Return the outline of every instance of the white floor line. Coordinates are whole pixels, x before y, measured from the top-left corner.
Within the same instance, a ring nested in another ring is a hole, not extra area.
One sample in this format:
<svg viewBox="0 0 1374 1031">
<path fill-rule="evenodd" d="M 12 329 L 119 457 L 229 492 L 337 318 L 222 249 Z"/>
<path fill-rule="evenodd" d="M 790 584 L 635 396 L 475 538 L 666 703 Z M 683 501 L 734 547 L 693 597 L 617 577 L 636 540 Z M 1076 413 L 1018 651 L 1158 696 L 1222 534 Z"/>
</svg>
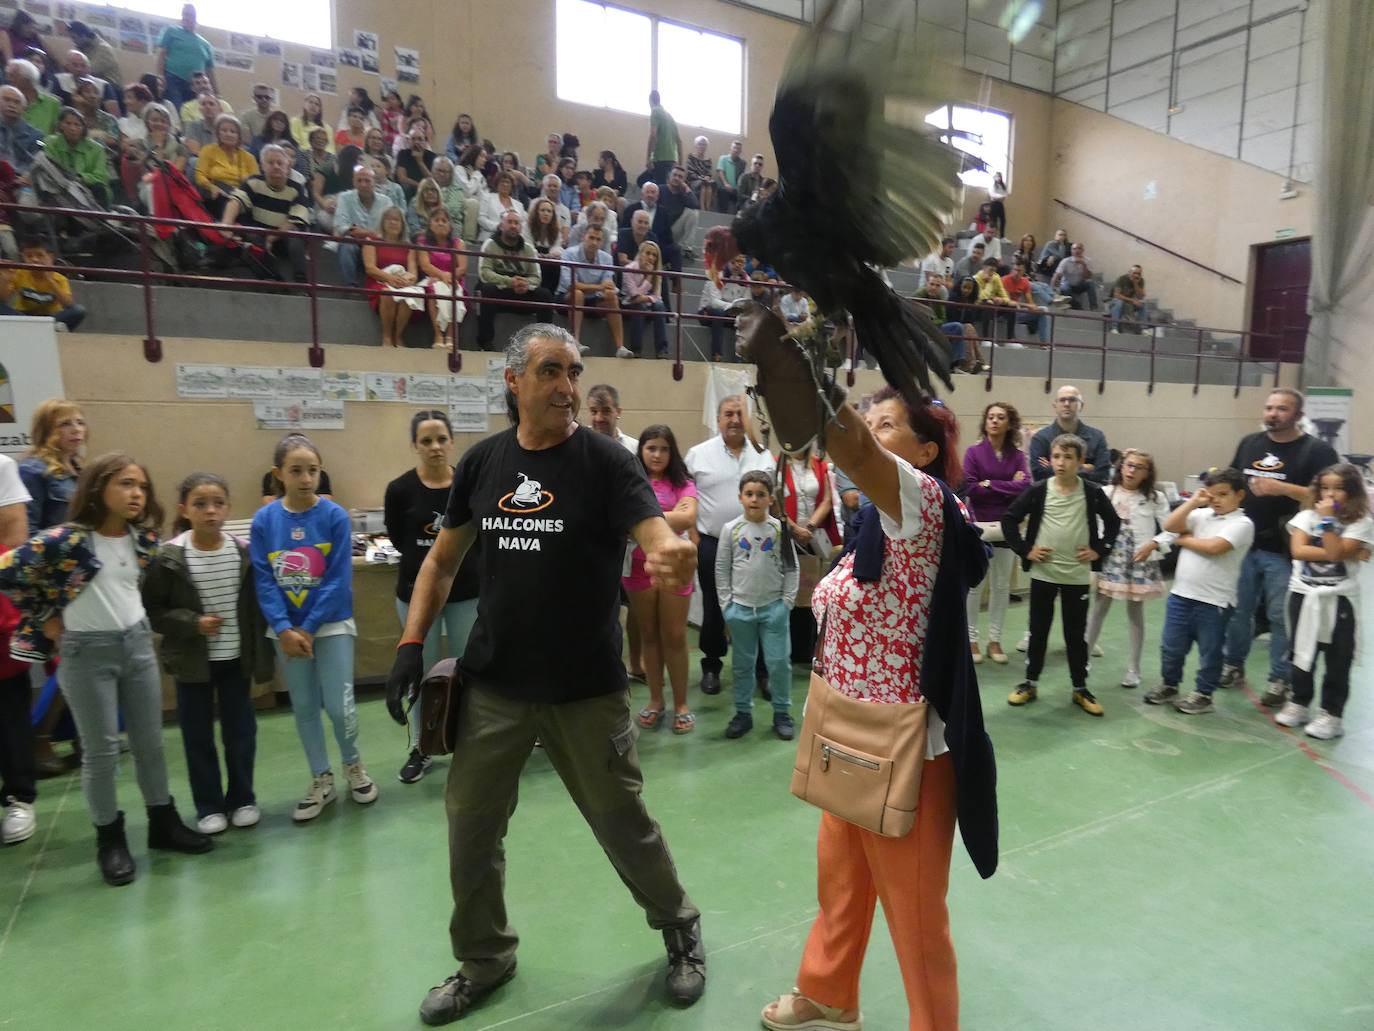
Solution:
<svg viewBox="0 0 1374 1031">
<path fill-rule="evenodd" d="M 1004 859 L 1017 854 L 1037 850 L 1060 839 L 1067 838 L 1128 817 L 1170 800 L 1198 792 L 1236 778 L 1257 769 L 1300 754 L 1300 749 L 1288 748 L 1248 765 L 1190 785 L 1165 795 L 1159 796 L 1123 810 L 1102 816 L 1077 826 L 1066 829 L 1025 844 L 1001 851 L 1000 858 Z"/>
<path fill-rule="evenodd" d="M 644 981 L 661 977 L 661 973 L 655 972 L 603 986 L 594 990 L 551 1003 L 533 1010 L 503 1019 L 495 1023 L 484 1025 L 473 1031 L 491 1031 L 555 1009 Z M 815 920 L 816 911 L 814 907 L 805 917 L 785 925 L 717 949 L 710 949 L 707 954 L 708 964 L 712 957 L 797 928 L 811 924 Z"/>
<path fill-rule="evenodd" d="M 73 784 L 79 782 L 79 773 L 67 776 L 67 783 L 58 803 L 57 809 L 50 819 L 47 831 L 37 854 L 34 858 L 27 878 L 8 921 L 0 938 L 0 962 L 2 960 L 19 914 L 34 881 L 44 855 L 62 814 Z"/>
</svg>

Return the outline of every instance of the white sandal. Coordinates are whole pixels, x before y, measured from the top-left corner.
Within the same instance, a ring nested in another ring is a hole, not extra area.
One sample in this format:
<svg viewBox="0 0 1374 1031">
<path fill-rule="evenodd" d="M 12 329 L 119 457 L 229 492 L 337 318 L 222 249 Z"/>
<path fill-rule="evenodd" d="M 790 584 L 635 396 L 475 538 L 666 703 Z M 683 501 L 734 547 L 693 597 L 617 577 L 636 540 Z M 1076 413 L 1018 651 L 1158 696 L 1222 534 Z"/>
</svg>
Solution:
<svg viewBox="0 0 1374 1031">
<path fill-rule="evenodd" d="M 862 1013 L 853 1022 L 841 1019 L 844 1009 L 826 1006 L 802 995 L 796 989 L 781 996 L 771 1004 L 777 1006 L 775 1018 L 766 1016 L 767 1006 L 761 1018 L 763 1026 L 771 1031 L 862 1031 Z M 821 1017 L 803 1020 L 797 1013 L 796 1003 L 801 1000 L 805 1000 L 821 1013 Z"/>
</svg>

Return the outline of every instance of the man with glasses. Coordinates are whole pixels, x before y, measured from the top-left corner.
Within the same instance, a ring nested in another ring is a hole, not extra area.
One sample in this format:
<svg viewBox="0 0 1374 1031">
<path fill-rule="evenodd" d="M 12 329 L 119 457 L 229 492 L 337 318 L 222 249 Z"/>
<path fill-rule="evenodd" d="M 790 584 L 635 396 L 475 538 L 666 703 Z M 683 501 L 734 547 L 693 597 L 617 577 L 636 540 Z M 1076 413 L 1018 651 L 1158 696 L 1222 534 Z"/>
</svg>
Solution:
<svg viewBox="0 0 1374 1031">
<path fill-rule="evenodd" d="M 1055 420 L 1038 431 L 1032 438 L 1029 449 L 1030 470 L 1034 481 L 1048 479 L 1052 474 L 1049 458 L 1053 440 L 1061 434 L 1069 433 L 1080 437 L 1085 443 L 1084 461 L 1079 470 L 1080 475 L 1103 486 L 1109 481 L 1111 470 L 1110 453 L 1105 433 L 1081 421 L 1084 402 L 1080 391 L 1073 385 L 1064 385 L 1057 391 L 1053 405 Z"/>
<path fill-rule="evenodd" d="M 254 109 L 244 113 L 240 119 L 246 133 L 251 139 L 262 136 L 268 115 L 272 113 L 275 94 L 270 86 L 260 83 L 253 86 L 252 94 Z M 303 144 L 307 141 L 297 141 Z"/>
<path fill-rule="evenodd" d="M 764 173 L 765 158 L 763 154 L 755 154 L 752 159 L 749 170 L 739 177 L 738 184 L 738 190 L 739 204 L 741 208 L 753 201 L 755 194 L 762 185 L 765 178 Z"/>
</svg>

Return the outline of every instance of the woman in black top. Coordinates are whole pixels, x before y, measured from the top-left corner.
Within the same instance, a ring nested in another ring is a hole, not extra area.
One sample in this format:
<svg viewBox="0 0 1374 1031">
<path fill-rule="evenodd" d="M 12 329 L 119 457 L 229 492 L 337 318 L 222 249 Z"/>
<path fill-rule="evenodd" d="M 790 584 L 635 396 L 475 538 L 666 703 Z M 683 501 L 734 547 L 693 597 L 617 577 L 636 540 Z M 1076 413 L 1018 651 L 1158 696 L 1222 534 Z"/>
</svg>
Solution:
<svg viewBox="0 0 1374 1031">
<path fill-rule="evenodd" d="M 607 150 L 600 152 L 598 167 L 593 173 L 592 184 L 593 190 L 603 186 L 607 186 L 613 189 L 618 197 L 624 197 L 628 184 L 627 176 L 625 170 L 618 160 L 614 152 Z"/>
<path fill-rule="evenodd" d="M 396 587 L 396 607 L 402 628 L 405 624 L 414 584 L 422 565 L 439 532 L 453 480 L 452 454 L 454 442 L 448 414 L 439 410 L 423 410 L 412 416 L 410 434 L 418 464 L 388 484 L 384 498 L 384 523 L 391 542 L 401 556 Z M 423 659 L 426 671 L 442 658 L 441 635 L 447 633 L 449 656 L 461 656 L 476 618 L 478 589 L 477 552 L 475 545 L 468 553 L 455 579 L 447 601 L 424 640 Z M 418 705 L 410 711 L 413 747 L 398 777 L 404 783 L 415 783 L 429 771 L 432 760 L 418 749 Z"/>
</svg>

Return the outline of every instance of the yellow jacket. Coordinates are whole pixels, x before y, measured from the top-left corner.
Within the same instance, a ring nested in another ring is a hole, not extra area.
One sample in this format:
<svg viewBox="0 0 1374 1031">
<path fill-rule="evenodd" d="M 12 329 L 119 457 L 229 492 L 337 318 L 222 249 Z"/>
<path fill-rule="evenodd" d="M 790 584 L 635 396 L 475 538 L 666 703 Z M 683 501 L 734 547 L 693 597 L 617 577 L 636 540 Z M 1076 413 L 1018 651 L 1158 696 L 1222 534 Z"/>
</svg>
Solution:
<svg viewBox="0 0 1374 1031">
<path fill-rule="evenodd" d="M 1010 301 L 1010 298 L 999 275 L 993 274 L 985 280 L 978 276 L 974 276 L 979 288 L 979 301 L 995 300 Z"/>
<path fill-rule="evenodd" d="M 198 158 L 195 171 L 196 182 L 205 191 L 212 191 L 217 187 L 232 190 L 240 185 L 243 181 L 259 172 L 258 162 L 249 151 L 240 146 L 232 157 L 215 142 L 202 147 Z"/>
</svg>

